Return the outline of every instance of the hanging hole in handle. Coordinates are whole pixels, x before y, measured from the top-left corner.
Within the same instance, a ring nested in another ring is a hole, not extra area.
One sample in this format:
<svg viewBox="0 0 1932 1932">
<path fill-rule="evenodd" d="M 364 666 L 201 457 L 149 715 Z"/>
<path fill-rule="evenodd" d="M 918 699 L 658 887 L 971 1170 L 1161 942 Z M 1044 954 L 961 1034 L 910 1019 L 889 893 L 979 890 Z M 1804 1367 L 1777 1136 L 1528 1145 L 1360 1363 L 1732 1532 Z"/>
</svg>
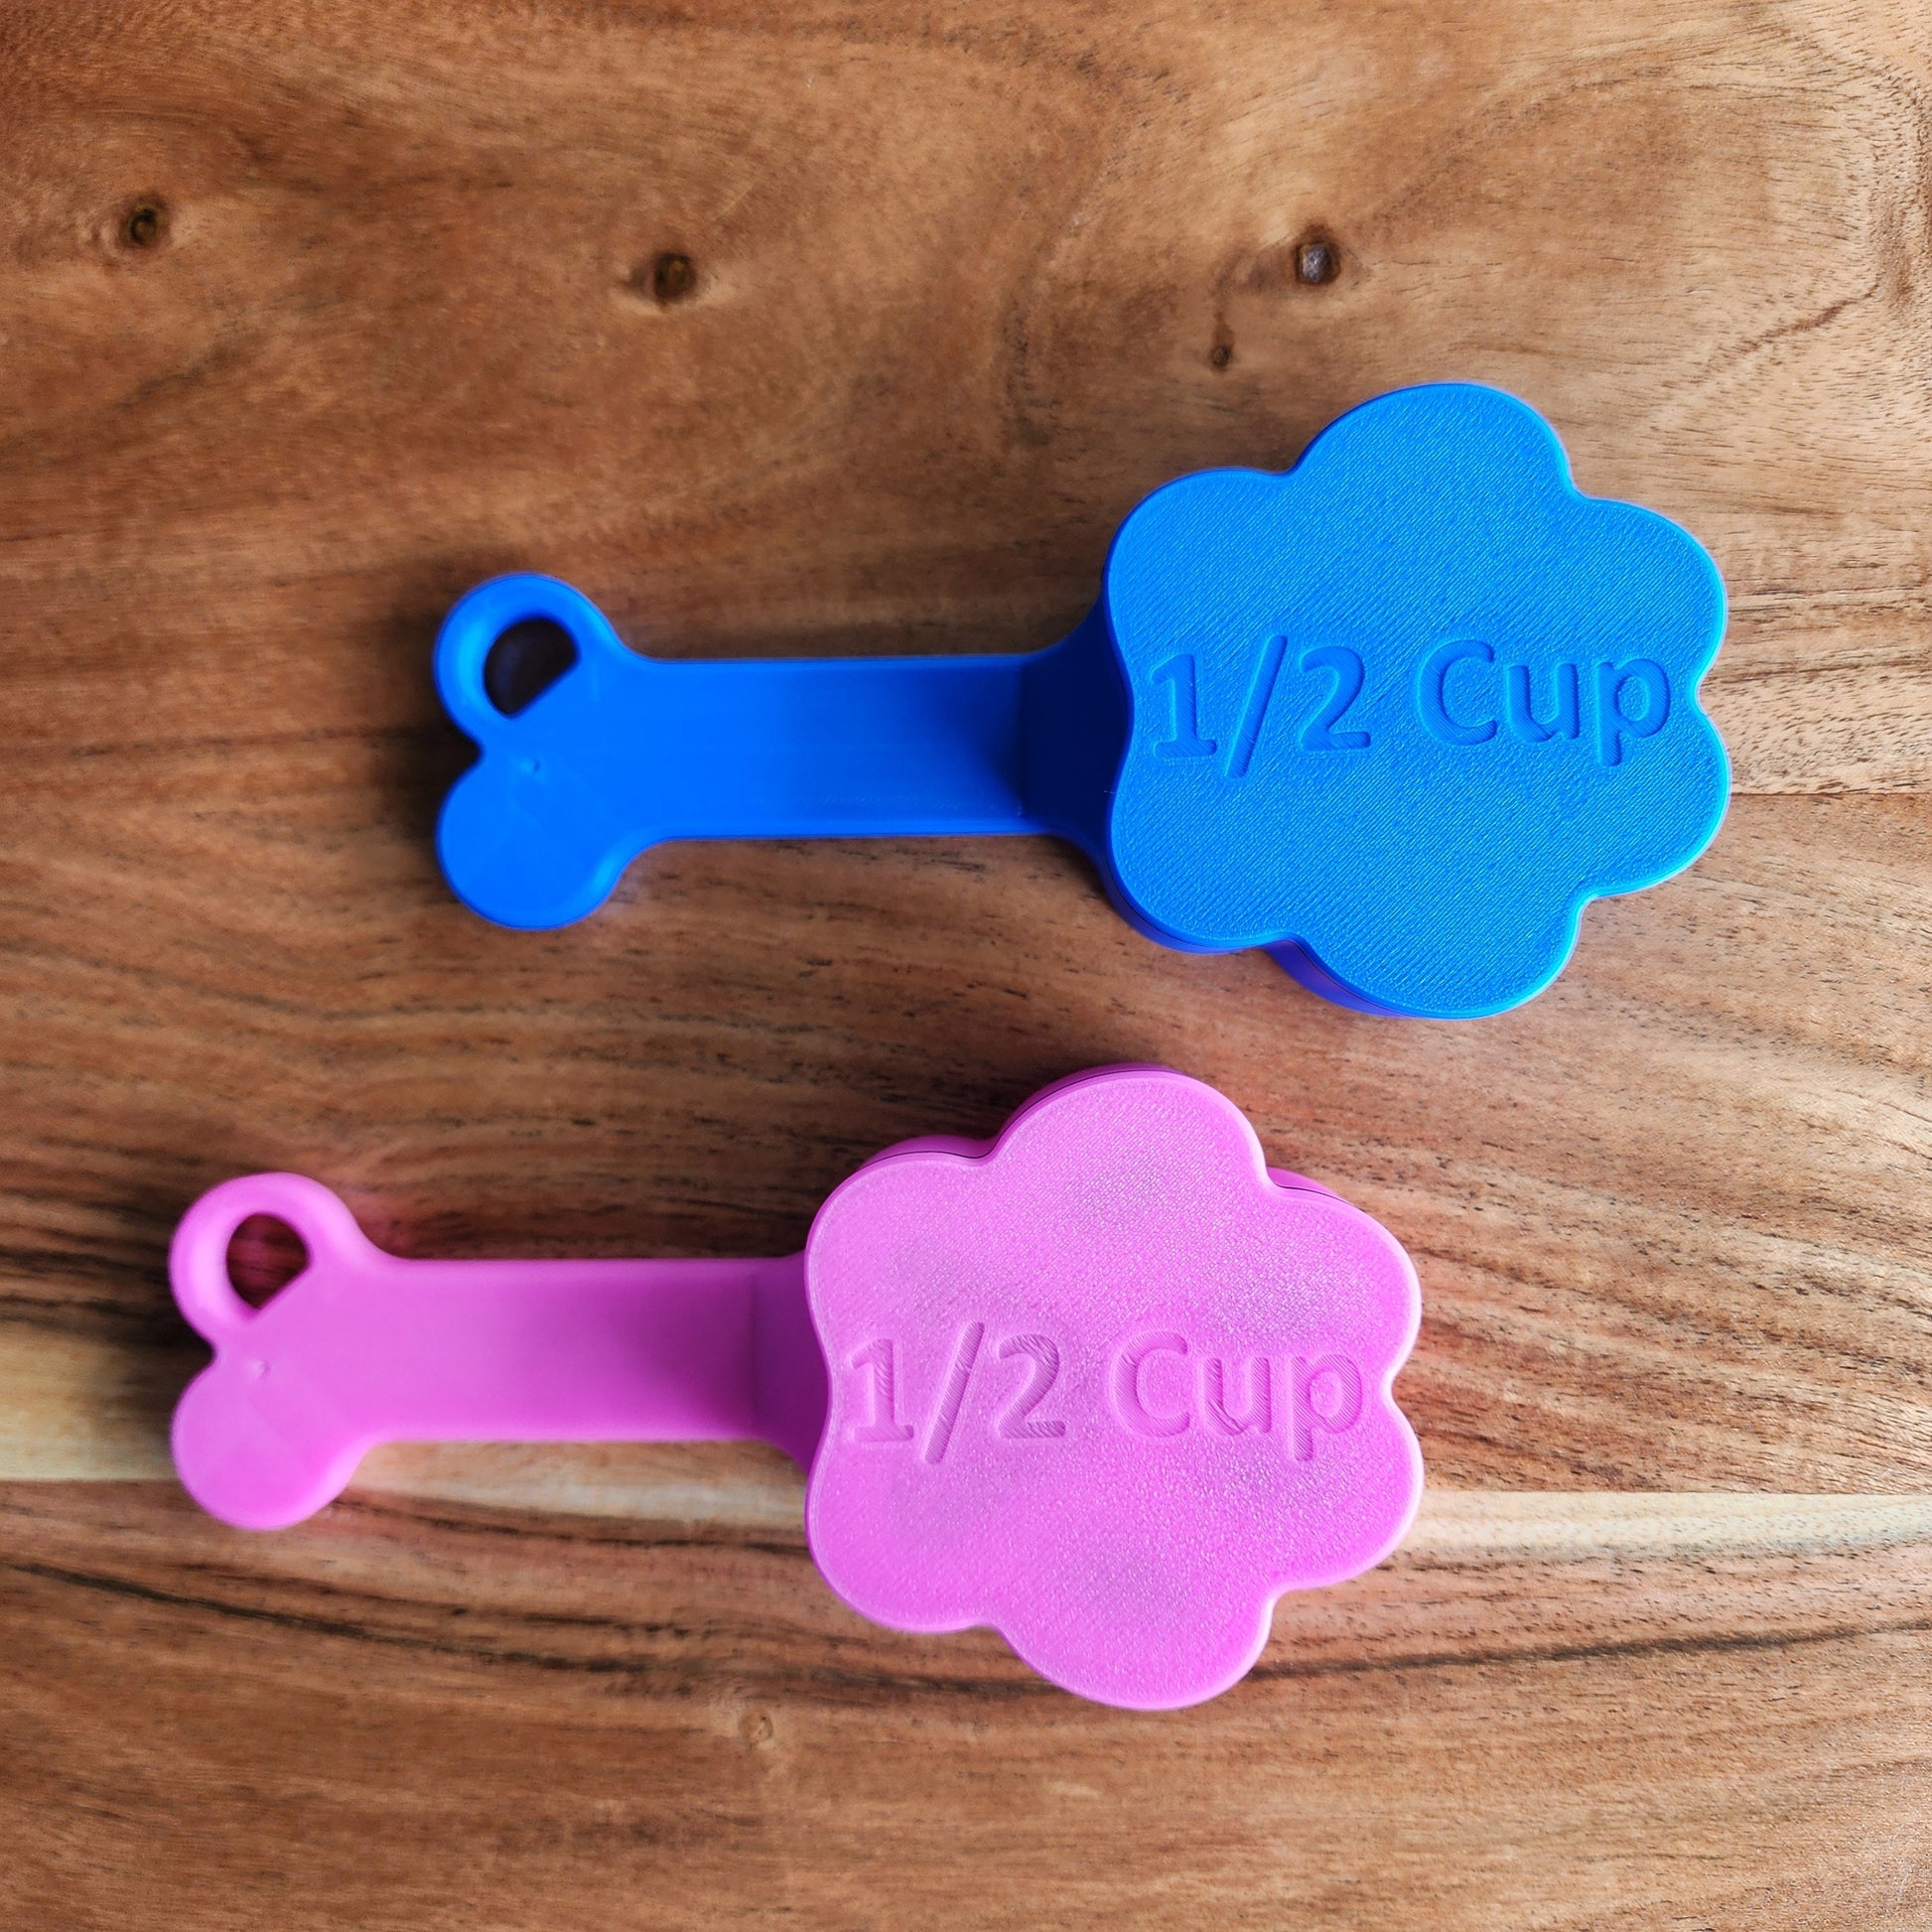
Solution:
<svg viewBox="0 0 1932 1932">
<path fill-rule="evenodd" d="M 225 1264 L 227 1277 L 237 1296 L 251 1309 L 258 1311 L 307 1269 L 313 1257 L 301 1234 L 288 1222 L 270 1213 L 249 1214 L 236 1228 L 227 1245 Z"/>
<path fill-rule="evenodd" d="M 530 619 L 511 624 L 496 637 L 483 660 L 483 680 L 486 697 L 495 710 L 506 717 L 516 717 L 579 662 L 579 649 L 564 626 L 548 619 Z"/>
</svg>

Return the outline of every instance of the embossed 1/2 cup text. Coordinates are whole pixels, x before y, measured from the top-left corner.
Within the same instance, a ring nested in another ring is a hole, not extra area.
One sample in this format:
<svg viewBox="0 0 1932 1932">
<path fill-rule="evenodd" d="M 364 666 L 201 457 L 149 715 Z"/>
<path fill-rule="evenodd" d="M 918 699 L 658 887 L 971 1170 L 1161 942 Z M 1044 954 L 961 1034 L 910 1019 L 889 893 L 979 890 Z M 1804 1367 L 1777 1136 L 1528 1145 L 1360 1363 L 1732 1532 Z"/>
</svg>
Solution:
<svg viewBox="0 0 1932 1932">
<path fill-rule="evenodd" d="M 1171 1441 L 1198 1431 L 1212 1438 L 1278 1437 L 1297 1462 L 1314 1458 L 1319 1438 L 1344 1434 L 1361 1416 L 1365 1388 L 1359 1368 L 1345 1355 L 1233 1354 L 1201 1347 L 1176 1329 L 1148 1330 L 1128 1336 L 1110 1351 L 1099 1383 L 1100 1401 L 1083 1414 L 1067 1399 L 1062 1377 L 1072 1351 L 1051 1335 L 1032 1331 L 989 1340 L 985 1321 L 971 1321 L 960 1328 L 935 1387 L 914 1391 L 904 1386 L 899 1343 L 893 1336 L 874 1337 L 845 1360 L 857 1386 L 846 1438 L 854 1444 L 909 1447 L 926 1464 L 940 1464 L 964 1428 L 1005 1443 L 1050 1444 L 1091 1428 L 1117 1429 L 1152 1442 Z"/>
</svg>

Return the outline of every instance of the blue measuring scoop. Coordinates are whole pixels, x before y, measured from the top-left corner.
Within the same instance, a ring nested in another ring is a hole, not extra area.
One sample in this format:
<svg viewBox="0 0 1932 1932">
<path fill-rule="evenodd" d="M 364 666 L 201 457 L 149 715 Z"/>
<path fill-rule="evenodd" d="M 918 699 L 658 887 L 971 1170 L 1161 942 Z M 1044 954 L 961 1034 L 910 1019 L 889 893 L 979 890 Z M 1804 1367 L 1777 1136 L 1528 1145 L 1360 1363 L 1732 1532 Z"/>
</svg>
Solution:
<svg viewBox="0 0 1932 1932">
<path fill-rule="evenodd" d="M 483 584 L 450 612 L 435 651 L 444 704 L 483 754 L 449 793 L 439 825 L 440 860 L 457 895 L 483 916 L 514 928 L 556 928 L 595 910 L 638 853 L 672 839 L 1054 833 L 1088 853 L 1119 910 L 1150 939 L 1188 952 L 1263 948 L 1312 991 L 1359 1010 L 1446 1019 L 1492 1015 L 1534 996 L 1563 968 L 1588 899 L 1654 885 L 1692 862 L 1716 833 L 1728 798 L 1728 760 L 1697 692 L 1725 629 L 1725 587 L 1700 543 L 1663 515 L 1576 490 L 1559 438 L 1531 407 L 1488 387 L 1446 383 L 1393 392 L 1348 412 L 1316 438 L 1291 473 L 1215 470 L 1172 482 L 1139 503 L 1115 536 L 1096 607 L 1071 634 L 1035 655 L 727 662 L 660 661 L 631 651 L 593 603 L 562 581 L 525 573 Z M 508 715 L 486 693 L 484 660 L 505 629 L 538 618 L 569 633 L 577 661 L 524 709 Z"/>
</svg>

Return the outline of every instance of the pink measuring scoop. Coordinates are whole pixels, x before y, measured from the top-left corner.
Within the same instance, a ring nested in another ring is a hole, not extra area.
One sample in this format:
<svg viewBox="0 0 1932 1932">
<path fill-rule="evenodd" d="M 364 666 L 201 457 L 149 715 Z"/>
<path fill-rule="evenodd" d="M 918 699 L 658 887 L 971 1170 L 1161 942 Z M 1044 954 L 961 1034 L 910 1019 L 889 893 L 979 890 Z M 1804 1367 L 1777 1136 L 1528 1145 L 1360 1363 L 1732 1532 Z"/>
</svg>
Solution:
<svg viewBox="0 0 1932 1932">
<path fill-rule="evenodd" d="M 1244 1115 L 1214 1089 L 1168 1069 L 1123 1066 L 1077 1076 L 1036 1094 L 991 1143 L 946 1138 L 905 1142 L 875 1157 L 827 1197 L 800 1256 L 762 1260 L 413 1261 L 373 1247 L 336 1194 L 293 1173 L 241 1177 L 211 1189 L 183 1218 L 170 1257 L 176 1300 L 216 1356 L 181 1399 L 172 1436 L 181 1479 L 205 1509 L 248 1530 L 290 1526 L 336 1498 L 368 1449 L 381 1441 L 766 1441 L 808 1469 L 805 1528 L 819 1570 L 850 1605 L 882 1624 L 926 1633 L 990 1624 L 1041 1675 L 1079 1695 L 1134 1709 L 1180 1707 L 1226 1690 L 1259 1656 L 1281 1593 L 1343 1581 L 1382 1561 L 1405 1536 L 1422 1492 L 1421 1452 L 1390 1387 L 1418 1331 L 1419 1288 L 1406 1254 L 1380 1225 L 1317 1184 L 1271 1170 Z M 235 1295 L 225 1259 L 235 1229 L 258 1213 L 285 1220 L 309 1250 L 305 1270 L 258 1311 Z"/>
</svg>

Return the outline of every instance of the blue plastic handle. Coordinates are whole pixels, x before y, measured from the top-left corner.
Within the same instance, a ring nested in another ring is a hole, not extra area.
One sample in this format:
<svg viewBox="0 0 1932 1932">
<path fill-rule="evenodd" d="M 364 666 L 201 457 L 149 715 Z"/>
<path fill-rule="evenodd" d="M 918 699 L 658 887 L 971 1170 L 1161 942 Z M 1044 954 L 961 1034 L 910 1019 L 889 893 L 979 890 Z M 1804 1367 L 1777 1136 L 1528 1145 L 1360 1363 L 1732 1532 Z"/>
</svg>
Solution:
<svg viewBox="0 0 1932 1932">
<path fill-rule="evenodd" d="M 594 910 L 640 851 L 677 838 L 1051 831 L 1088 851 L 1119 908 L 1150 938 L 1191 952 L 1264 947 L 1314 991 L 1363 1010 L 1451 1019 L 1499 1012 L 1533 996 L 1563 967 L 1587 900 L 1652 885 L 1692 862 L 1717 831 L 1729 794 L 1725 752 L 1697 695 L 1725 628 L 1724 585 L 1696 539 L 1662 515 L 1576 491 L 1556 434 L 1530 407 L 1494 389 L 1452 383 L 1399 391 L 1361 406 L 1327 428 L 1290 474 L 1211 471 L 1166 485 L 1137 506 L 1116 535 L 1096 609 L 1067 639 L 1035 655 L 700 664 L 652 660 L 627 649 L 593 604 L 557 580 L 524 574 L 487 583 L 458 603 L 438 638 L 437 680 L 449 712 L 483 752 L 446 800 L 438 843 L 451 886 L 480 914 L 511 927 L 556 927 Z M 483 662 L 502 631 L 532 617 L 553 620 L 573 638 L 578 660 L 524 710 L 506 716 L 485 695 Z"/>
</svg>

